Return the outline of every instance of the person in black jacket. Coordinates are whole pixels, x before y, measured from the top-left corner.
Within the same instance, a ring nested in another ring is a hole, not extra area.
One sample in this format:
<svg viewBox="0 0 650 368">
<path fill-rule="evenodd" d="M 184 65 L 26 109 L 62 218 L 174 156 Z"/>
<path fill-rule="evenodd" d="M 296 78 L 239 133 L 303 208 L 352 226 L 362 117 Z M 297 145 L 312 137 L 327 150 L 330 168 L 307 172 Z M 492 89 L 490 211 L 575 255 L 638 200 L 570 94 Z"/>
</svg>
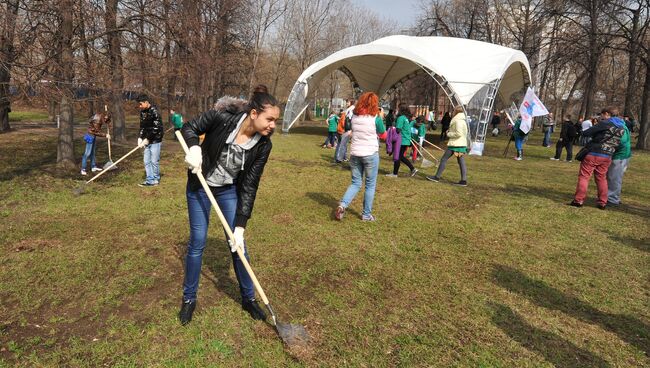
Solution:
<svg viewBox="0 0 650 368">
<path fill-rule="evenodd" d="M 447 139 L 447 132 L 449 129 L 451 121 L 451 117 L 449 112 L 445 112 L 445 113 L 441 121 L 441 129 L 440 140 L 441 142 L 446 139 Z"/>
<path fill-rule="evenodd" d="M 144 182 L 138 185 L 142 187 L 157 186 L 160 181 L 160 168 L 159 164 L 163 134 L 164 134 L 162 119 L 156 107 L 150 103 L 148 96 L 142 94 L 137 100 L 139 104 L 140 114 L 140 128 L 138 142 L 138 146 L 144 147 L 143 153 L 146 178 Z"/>
<path fill-rule="evenodd" d="M 571 120 L 571 115 L 567 114 L 562 124 L 561 129 L 560 137 L 556 144 L 556 151 L 555 156 L 549 159 L 557 161 L 560 159 L 563 148 L 566 148 L 567 153 L 566 160 L 567 162 L 571 162 L 573 158 L 573 148 L 574 140 L 577 136 L 576 128 L 574 124 Z"/>
<path fill-rule="evenodd" d="M 189 167 L 186 191 L 190 228 L 190 236 L 185 264 L 185 275 L 183 285 L 183 300 L 179 316 L 180 321 L 184 325 L 190 322 L 196 305 L 198 286 L 203 252 L 205 245 L 211 208 L 211 204 L 195 173 L 200 171 L 204 174 L 207 182 L 224 216 L 234 233 L 234 240 L 230 244 L 234 268 L 239 285 L 243 308 L 255 319 L 266 320 L 266 315 L 257 302 L 253 283 L 238 255 L 237 249 L 241 248 L 248 259 L 244 238 L 244 231 L 248 220 L 251 216 L 260 179 L 272 148 L 270 137 L 274 131 L 280 112 L 276 99 L 268 93 L 266 87 L 259 85 L 254 91 L 249 101 L 225 97 L 219 100 L 213 109 L 184 124 L 181 131 L 190 150 L 185 159 Z M 203 143 L 199 145 L 200 134 L 206 134 Z"/>
</svg>

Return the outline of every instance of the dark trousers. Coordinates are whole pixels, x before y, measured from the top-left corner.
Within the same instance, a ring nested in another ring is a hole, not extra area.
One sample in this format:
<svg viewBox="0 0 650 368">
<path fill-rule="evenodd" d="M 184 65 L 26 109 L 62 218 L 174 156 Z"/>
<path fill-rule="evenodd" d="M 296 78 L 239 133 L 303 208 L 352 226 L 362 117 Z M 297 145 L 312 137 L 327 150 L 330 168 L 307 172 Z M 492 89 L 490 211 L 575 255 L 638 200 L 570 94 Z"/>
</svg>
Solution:
<svg viewBox="0 0 650 368">
<path fill-rule="evenodd" d="M 406 151 L 410 145 L 401 145 L 400 149 L 400 153 L 399 155 L 400 159 L 396 161 L 394 161 L 394 165 L 393 174 L 396 175 L 398 174 L 400 166 L 401 161 L 402 162 L 412 171 L 414 170 L 414 167 L 410 161 L 404 156 Z"/>
<path fill-rule="evenodd" d="M 564 148 L 566 148 L 567 154 L 566 161 L 571 161 L 573 158 L 573 140 L 561 139 L 557 141 L 556 145 L 556 149 L 555 158 L 559 160 L 561 156 L 563 147 Z"/>
</svg>

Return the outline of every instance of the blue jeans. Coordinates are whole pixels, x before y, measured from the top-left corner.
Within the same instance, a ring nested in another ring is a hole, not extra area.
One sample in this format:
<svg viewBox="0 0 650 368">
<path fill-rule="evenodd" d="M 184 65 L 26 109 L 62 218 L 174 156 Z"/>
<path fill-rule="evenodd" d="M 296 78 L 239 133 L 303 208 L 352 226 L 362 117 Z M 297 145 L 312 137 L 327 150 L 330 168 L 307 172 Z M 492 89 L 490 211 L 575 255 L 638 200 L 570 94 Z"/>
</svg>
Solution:
<svg viewBox="0 0 650 368">
<path fill-rule="evenodd" d="M 543 146 L 546 147 L 547 147 L 551 145 L 551 130 L 550 128 L 544 133 Z"/>
<path fill-rule="evenodd" d="M 515 137 L 515 146 L 517 151 L 519 151 L 523 150 L 523 146 L 524 138 L 522 137 Z"/>
<path fill-rule="evenodd" d="M 190 229 L 190 236 L 187 254 L 185 260 L 185 276 L 183 284 L 183 300 L 196 300 L 202 261 L 202 257 L 207 238 L 211 208 L 211 203 L 205 191 L 201 188 L 194 192 L 190 190 L 188 185 L 186 189 Z M 222 187 L 211 187 L 212 192 L 221 210 L 231 229 L 234 229 L 234 224 L 237 205 L 237 193 L 235 184 Z M 231 253 L 236 276 L 239 283 L 240 291 L 243 300 L 249 300 L 255 297 L 254 287 L 253 283 L 237 253 Z M 247 259 L 249 259 L 248 254 L 244 245 L 244 252 Z M 228 252 L 231 252 L 228 245 Z"/>
<path fill-rule="evenodd" d="M 160 168 L 159 163 L 161 150 L 161 146 L 162 142 L 157 143 L 152 143 L 148 145 L 144 148 L 144 162 L 146 177 L 146 182 L 151 184 L 160 182 Z"/>
<path fill-rule="evenodd" d="M 362 215 L 367 216 L 371 214 L 375 192 L 379 163 L 379 156 L 378 152 L 371 155 L 362 157 L 356 156 L 351 156 L 350 162 L 352 182 L 345 193 L 340 203 L 342 207 L 347 208 L 350 204 L 360 189 L 362 184 L 362 179 L 365 174 L 365 188 L 363 210 Z"/>
<path fill-rule="evenodd" d="M 347 153 L 347 145 L 350 139 L 351 135 L 349 134 L 346 134 L 342 135 L 341 139 L 338 144 L 335 151 L 335 160 L 338 161 L 342 161 L 346 159 Z"/>
<path fill-rule="evenodd" d="M 93 139 L 92 143 L 86 143 L 85 151 L 82 158 L 82 163 L 81 168 L 82 170 L 86 170 L 87 161 L 90 156 L 91 162 L 91 168 L 95 168 L 96 166 L 95 154 L 96 152 L 96 139 Z"/>
</svg>

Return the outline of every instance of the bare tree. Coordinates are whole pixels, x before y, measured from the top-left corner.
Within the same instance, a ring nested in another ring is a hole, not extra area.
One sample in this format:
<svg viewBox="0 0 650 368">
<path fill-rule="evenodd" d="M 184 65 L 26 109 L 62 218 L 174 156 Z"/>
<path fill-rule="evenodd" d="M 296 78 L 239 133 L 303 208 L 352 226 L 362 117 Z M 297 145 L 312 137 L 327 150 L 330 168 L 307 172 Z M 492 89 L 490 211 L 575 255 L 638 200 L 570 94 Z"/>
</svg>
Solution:
<svg viewBox="0 0 650 368">
<path fill-rule="evenodd" d="M 9 89 L 9 85 L 11 78 L 11 73 L 12 65 L 15 59 L 14 38 L 15 40 L 16 19 L 18 12 L 20 1 L 16 0 L 8 0 L 6 4 L 4 24 L 0 36 L 0 132 L 9 131 L 10 127 L 8 114 L 10 110 Z"/>
<path fill-rule="evenodd" d="M 74 117 L 73 110 L 74 98 L 73 93 L 74 71 L 74 51 L 73 47 L 74 25 L 74 19 L 72 10 L 74 6 L 74 0 L 60 0 L 57 8 L 59 21 L 60 47 L 59 84 L 61 117 L 57 150 L 57 165 L 64 168 L 75 168 L 73 132 Z"/>
</svg>

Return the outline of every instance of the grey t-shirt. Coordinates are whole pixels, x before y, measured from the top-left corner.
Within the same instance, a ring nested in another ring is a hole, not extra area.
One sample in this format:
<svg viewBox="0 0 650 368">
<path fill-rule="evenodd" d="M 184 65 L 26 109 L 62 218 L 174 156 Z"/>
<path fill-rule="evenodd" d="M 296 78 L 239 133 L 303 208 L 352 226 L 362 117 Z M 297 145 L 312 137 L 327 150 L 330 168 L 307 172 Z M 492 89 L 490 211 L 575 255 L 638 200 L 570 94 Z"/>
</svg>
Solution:
<svg viewBox="0 0 650 368">
<path fill-rule="evenodd" d="M 246 159 L 247 151 L 254 147 L 261 137 L 258 132 L 249 140 L 241 144 L 236 144 L 235 139 L 241 128 L 241 126 L 247 115 L 243 114 L 236 127 L 226 140 L 223 151 L 220 154 L 217 165 L 213 171 L 207 176 L 206 180 L 209 186 L 217 187 L 234 184 L 240 172 L 244 167 Z"/>
</svg>

